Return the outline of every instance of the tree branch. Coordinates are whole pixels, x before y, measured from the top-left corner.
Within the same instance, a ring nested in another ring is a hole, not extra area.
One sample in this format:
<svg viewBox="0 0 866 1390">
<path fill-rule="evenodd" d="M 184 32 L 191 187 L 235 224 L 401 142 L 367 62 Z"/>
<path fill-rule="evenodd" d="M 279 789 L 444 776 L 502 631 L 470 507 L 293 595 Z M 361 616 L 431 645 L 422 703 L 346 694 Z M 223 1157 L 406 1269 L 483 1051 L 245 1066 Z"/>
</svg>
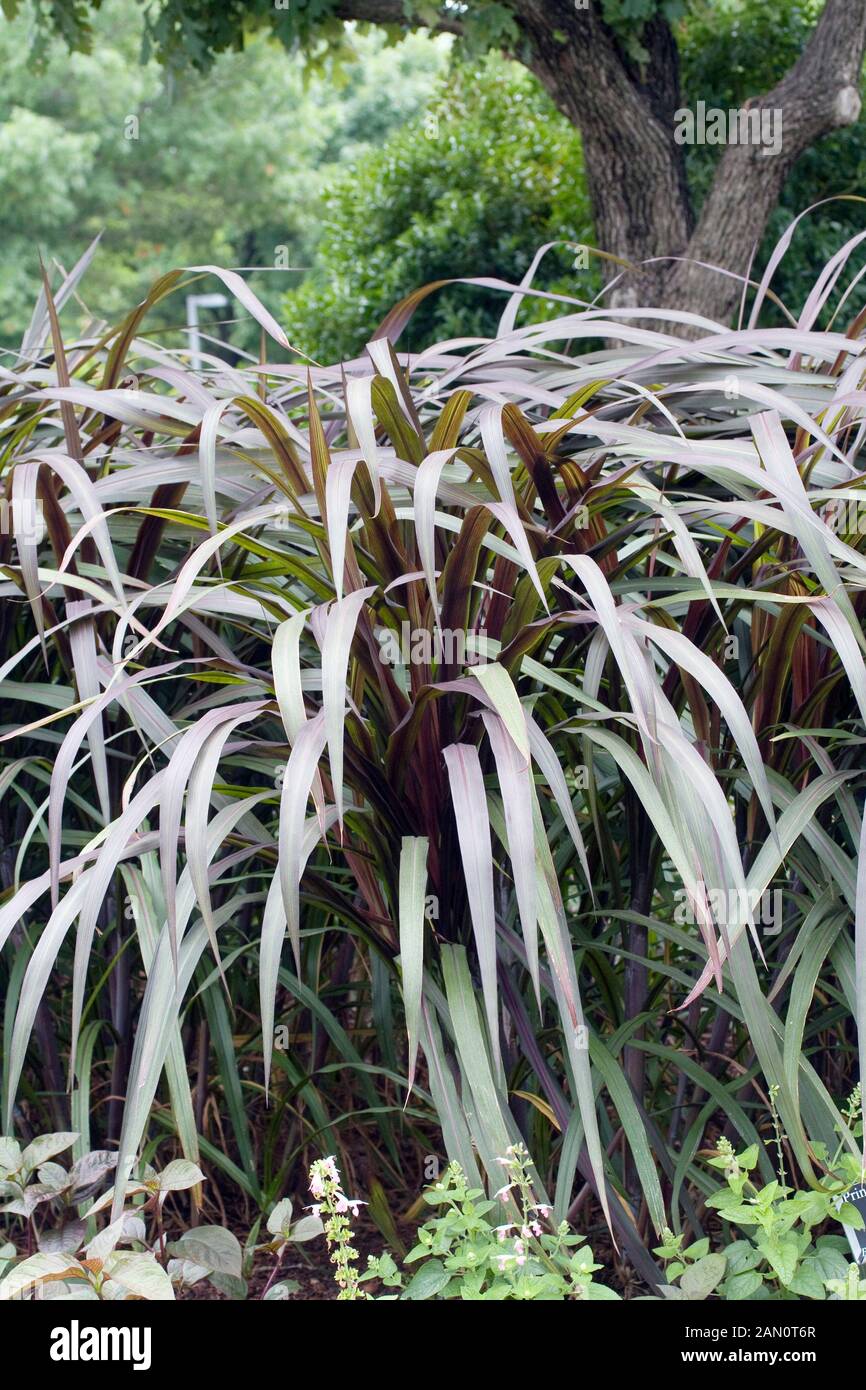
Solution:
<svg viewBox="0 0 866 1390">
<path fill-rule="evenodd" d="M 333 12 L 335 17 L 348 21 L 394 25 L 407 29 L 414 27 L 426 27 L 441 33 L 448 33 L 459 36 L 463 34 L 463 26 L 457 17 L 442 16 L 435 24 L 429 24 L 419 16 L 414 24 L 408 21 L 403 0 L 340 0 Z"/>
<path fill-rule="evenodd" d="M 828 132 L 856 123 L 861 105 L 859 86 L 866 42 L 866 0 L 828 0 L 815 28 L 797 63 L 770 92 L 748 104 L 749 110 L 774 113 L 781 126 L 781 147 L 775 154 L 769 145 L 728 144 L 686 252 L 688 259 L 743 274 L 761 238 L 788 174 L 800 155 Z M 741 293 L 739 284 L 726 276 L 712 276 L 695 265 L 680 263 L 669 273 L 665 301 L 674 307 L 688 307 L 724 320 Z"/>
</svg>

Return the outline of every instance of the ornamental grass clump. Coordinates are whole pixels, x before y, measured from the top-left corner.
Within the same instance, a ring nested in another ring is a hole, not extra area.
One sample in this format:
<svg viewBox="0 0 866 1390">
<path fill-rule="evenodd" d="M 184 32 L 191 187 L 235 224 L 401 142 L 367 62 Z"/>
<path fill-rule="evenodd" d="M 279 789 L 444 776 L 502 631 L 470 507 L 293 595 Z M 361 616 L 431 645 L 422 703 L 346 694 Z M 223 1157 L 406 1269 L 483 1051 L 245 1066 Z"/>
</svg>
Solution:
<svg viewBox="0 0 866 1390">
<path fill-rule="evenodd" d="M 166 1143 L 266 1213 L 324 1147 L 406 1209 L 418 1198 L 429 1159 L 454 1163 L 487 1199 L 503 1185 L 499 1158 L 523 1143 L 531 1156 L 535 1202 L 552 1208 L 551 1220 L 608 1221 L 637 1281 L 652 1288 L 664 1276 L 651 1250 L 665 1228 L 701 1240 L 712 1181 L 699 1158 L 708 1130 L 757 1153 L 761 1182 L 774 1178 L 762 1133 L 772 1086 L 792 1188 L 817 1190 L 837 1142 L 862 1171 L 861 1144 L 832 1098 L 853 1090 L 866 1035 L 862 785 L 866 683 L 864 322 L 846 316 L 846 247 L 795 314 L 766 304 L 783 243 L 733 329 L 692 314 L 609 310 L 561 295 L 552 319 L 521 325 L 518 314 L 533 286 L 506 287 L 498 335 L 405 352 L 399 342 L 421 292 L 394 309 L 357 360 L 331 365 L 205 358 L 194 373 L 184 349 L 147 339 L 147 311 L 198 276 L 172 271 L 122 323 L 64 336 L 60 318 L 83 267 L 43 294 L 20 352 L 0 375 L 0 460 L 10 519 L 0 542 L 2 654 L 0 937 L 7 1002 L 2 1081 L 7 1134 L 25 1096 L 32 1129 L 71 1129 L 118 1150 L 119 1190 L 146 1145 Z M 209 268 L 271 339 L 288 348 L 283 331 L 235 273 Z"/>
</svg>

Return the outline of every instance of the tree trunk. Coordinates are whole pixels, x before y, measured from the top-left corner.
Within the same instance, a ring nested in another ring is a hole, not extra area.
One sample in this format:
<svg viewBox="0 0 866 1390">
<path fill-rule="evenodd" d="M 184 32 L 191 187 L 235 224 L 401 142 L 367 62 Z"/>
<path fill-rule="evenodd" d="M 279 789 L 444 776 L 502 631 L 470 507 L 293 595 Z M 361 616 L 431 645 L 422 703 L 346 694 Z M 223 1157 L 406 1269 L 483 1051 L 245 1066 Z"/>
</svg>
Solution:
<svg viewBox="0 0 866 1390">
<path fill-rule="evenodd" d="M 803 152 L 831 130 L 855 123 L 861 113 L 860 80 L 866 41 L 866 0 L 829 0 L 799 61 L 773 90 L 749 105 L 761 110 L 780 113 L 782 137 L 780 153 L 774 155 L 756 145 L 729 145 L 724 153 L 687 252 L 691 263 L 674 266 L 666 286 L 667 302 L 673 307 L 686 307 L 725 321 L 741 295 L 742 285 L 729 276 L 704 274 L 698 267 L 700 261 L 744 276 L 752 255 L 758 246 L 793 165 Z"/>
<path fill-rule="evenodd" d="M 828 0 L 800 60 L 774 89 L 747 106 L 781 124 L 775 153 L 765 144 L 727 144 L 699 218 L 695 218 L 686 182 L 684 146 L 675 140 L 675 114 L 681 107 L 677 47 L 668 23 L 656 16 L 641 36 L 650 59 L 642 73 L 601 18 L 599 5 L 576 7 L 572 0 L 516 0 L 515 11 L 529 49 L 525 60 L 563 112 L 581 131 L 598 248 L 626 264 L 607 263 L 607 279 L 614 282 L 605 302 L 617 308 L 639 305 L 688 310 L 725 323 L 742 294 L 743 282 L 790 170 L 800 154 L 828 131 L 856 122 L 860 111 L 859 83 L 866 38 L 866 0 Z"/>
<path fill-rule="evenodd" d="M 694 225 L 685 172 L 684 147 L 673 140 L 674 113 L 679 103 L 678 53 L 669 27 L 658 19 L 648 26 L 647 43 L 652 56 L 651 82 L 645 86 L 594 8 L 579 10 L 561 0 L 520 0 L 519 13 L 530 44 L 530 65 L 565 116 L 581 130 L 586 176 L 594 216 L 597 248 L 626 263 L 624 267 L 608 261 L 606 278 L 618 281 L 606 302 L 618 306 L 661 304 L 668 267 L 665 263 L 644 264 L 661 255 L 685 253 Z M 566 44 L 553 37 L 556 30 L 568 37 Z"/>
<path fill-rule="evenodd" d="M 857 121 L 860 111 L 860 78 L 866 44 L 866 0 L 828 0 L 800 59 L 771 92 L 748 101 L 746 110 L 753 118 L 763 111 L 782 124 L 777 150 L 758 143 L 728 144 L 699 217 L 695 217 L 686 180 L 684 145 L 677 143 L 675 114 L 682 109 L 676 37 L 660 14 L 645 24 L 639 40 L 648 57 L 641 67 L 602 18 L 601 0 L 508 0 L 520 37 L 514 55 L 534 72 L 565 116 L 580 129 L 598 249 L 606 256 L 607 304 L 618 309 L 638 306 L 683 309 L 725 324 L 742 295 L 744 281 L 787 177 L 797 158 L 823 135 Z M 407 27 L 415 22 L 458 35 L 464 31 L 460 7 L 440 5 L 431 17 L 400 0 L 337 0 L 333 13 L 340 18 Z"/>
</svg>

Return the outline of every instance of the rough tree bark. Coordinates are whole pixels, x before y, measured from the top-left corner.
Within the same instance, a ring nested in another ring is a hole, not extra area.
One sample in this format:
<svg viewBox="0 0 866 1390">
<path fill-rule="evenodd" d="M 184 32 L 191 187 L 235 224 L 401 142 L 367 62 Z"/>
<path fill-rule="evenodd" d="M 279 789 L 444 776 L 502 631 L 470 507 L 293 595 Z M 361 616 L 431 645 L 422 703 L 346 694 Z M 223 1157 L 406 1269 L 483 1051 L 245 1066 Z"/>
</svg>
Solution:
<svg viewBox="0 0 866 1390">
<path fill-rule="evenodd" d="M 564 115 L 580 129 L 598 247 L 636 267 L 619 279 L 606 301 L 618 307 L 641 305 L 686 309 L 725 323 L 741 295 L 742 282 L 793 164 L 806 149 L 832 130 L 855 123 L 860 115 L 860 77 L 866 46 L 866 0 L 828 0 L 798 62 L 770 92 L 753 96 L 749 108 L 781 113 L 781 149 L 776 154 L 759 145 L 728 145 L 720 158 L 712 187 L 696 219 L 686 182 L 684 148 L 674 140 L 674 113 L 682 107 L 676 41 L 668 23 L 656 16 L 641 38 L 651 58 L 642 72 L 628 56 L 592 0 L 582 9 L 571 0 L 511 0 L 511 7 L 525 44 L 518 55 L 540 80 Z M 345 0 L 337 10 L 346 18 L 404 24 L 404 0 Z M 459 9 L 435 27 L 459 34 Z"/>
<path fill-rule="evenodd" d="M 580 11 L 564 0 L 519 0 L 518 13 L 532 53 L 531 67 L 567 118 L 580 129 L 598 247 L 637 266 L 659 256 L 684 253 L 692 234 L 694 221 L 685 175 L 684 147 L 674 141 L 674 114 L 680 104 L 678 53 L 669 25 L 656 18 L 642 39 L 652 58 L 644 77 L 623 54 L 615 37 L 592 7 Z M 624 276 L 608 300 L 619 306 L 640 304 L 655 306 L 664 302 L 668 264 L 654 263 Z M 567 44 L 552 37 L 555 29 L 567 35 Z"/>
<path fill-rule="evenodd" d="M 686 253 L 693 263 L 705 262 L 744 274 L 748 258 L 759 243 L 792 166 L 803 152 L 830 131 L 856 123 L 861 111 L 860 78 L 866 44 L 866 0 L 828 0 L 815 29 L 799 61 L 775 88 L 753 103 L 762 109 L 782 111 L 782 153 L 772 157 L 754 146 L 729 146 L 725 151 Z M 739 294 L 738 283 L 723 276 L 703 277 L 692 263 L 675 266 L 665 288 L 668 304 L 690 307 L 716 318 L 726 318 Z"/>
</svg>

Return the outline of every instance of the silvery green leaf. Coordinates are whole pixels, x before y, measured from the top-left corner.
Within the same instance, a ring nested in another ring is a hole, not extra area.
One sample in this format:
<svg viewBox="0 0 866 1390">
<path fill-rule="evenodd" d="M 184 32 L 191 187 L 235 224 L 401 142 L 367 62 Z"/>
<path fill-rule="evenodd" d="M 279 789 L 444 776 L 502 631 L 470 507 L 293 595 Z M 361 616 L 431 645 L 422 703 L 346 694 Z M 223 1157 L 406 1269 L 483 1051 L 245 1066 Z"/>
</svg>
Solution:
<svg viewBox="0 0 866 1390">
<path fill-rule="evenodd" d="M 180 1158 L 169 1163 L 159 1176 L 158 1181 L 159 1189 L 161 1193 L 184 1190 L 192 1187 L 205 1180 L 204 1175 L 195 1163 Z"/>
<path fill-rule="evenodd" d="M 73 1163 L 69 1173 L 70 1182 L 74 1190 L 76 1200 L 83 1200 L 92 1195 L 96 1188 L 105 1176 L 116 1166 L 117 1158 L 116 1152 L 105 1150 L 94 1150 L 84 1155 Z"/>
<path fill-rule="evenodd" d="M 0 1210 L 29 1218 L 39 1205 L 50 1200 L 55 1195 L 51 1189 L 45 1189 L 41 1183 L 32 1183 L 25 1188 L 21 1195 L 3 1206 Z"/>
<path fill-rule="evenodd" d="M 118 1220 L 109 1224 L 92 1239 L 86 1248 L 88 1260 L 100 1260 L 104 1263 L 114 1250 L 123 1233 L 124 1218 L 121 1216 Z"/>
<path fill-rule="evenodd" d="M 87 1216 L 92 1216 L 102 1211 L 113 1203 L 116 1188 L 112 1187 L 95 1201 L 88 1210 Z M 148 1191 L 144 1184 L 136 1181 L 131 1181 L 126 1184 L 124 1192 L 125 1197 L 141 1194 Z"/>
<path fill-rule="evenodd" d="M 175 1285 L 182 1285 L 190 1287 L 208 1276 L 210 1271 L 205 1267 L 189 1260 L 173 1258 L 169 1260 L 167 1270 L 170 1278 Z"/>
<path fill-rule="evenodd" d="M 278 1202 L 268 1217 L 267 1222 L 267 1230 L 274 1235 L 282 1235 L 288 1237 L 293 1209 L 293 1204 L 289 1198 L 285 1198 Z"/>
<path fill-rule="evenodd" d="M 38 1137 L 32 1141 L 22 1153 L 22 1165 L 31 1170 L 38 1168 L 50 1158 L 72 1146 L 79 1136 L 77 1132 L 58 1132 Z"/>
<path fill-rule="evenodd" d="M 38 1168 L 38 1178 L 43 1187 L 56 1193 L 60 1193 L 69 1186 L 69 1176 L 66 1170 L 61 1165 L 51 1162 L 47 1162 Z"/>
<path fill-rule="evenodd" d="M 130 1291 L 122 1284 L 106 1278 L 101 1285 L 98 1297 L 102 1301 L 128 1301 L 130 1296 Z"/>
<path fill-rule="evenodd" d="M 680 1284 L 683 1293 L 691 1300 L 702 1300 L 707 1298 L 724 1278 L 726 1267 L 724 1255 L 707 1255 L 687 1268 L 681 1277 Z"/>
<path fill-rule="evenodd" d="M 287 1280 L 273 1284 L 264 1295 L 263 1301 L 287 1301 L 299 1290 L 300 1286 L 295 1280 Z"/>
<path fill-rule="evenodd" d="M 404 1005 L 409 1045 L 409 1091 L 413 1087 L 419 1042 L 423 977 L 424 911 L 427 869 L 428 840 L 424 837 L 403 837 L 400 864 L 399 889 L 399 922 L 400 960 Z"/>
<path fill-rule="evenodd" d="M 0 1177 L 4 1178 L 20 1169 L 22 1161 L 22 1153 L 20 1145 L 14 1138 L 2 1136 L 0 1140 Z"/>
<path fill-rule="evenodd" d="M 20 1197 L 16 1197 L 10 1201 L 0 1206 L 0 1212 L 27 1217 L 32 1214 L 33 1207 Z"/>
<path fill-rule="evenodd" d="M 56 1229 L 44 1230 L 38 1233 L 38 1242 L 40 1250 L 49 1253 L 59 1253 L 74 1254 L 81 1246 L 85 1237 L 86 1225 L 84 1221 L 79 1219 L 72 1219 Z"/>
<path fill-rule="evenodd" d="M 49 1277 L 64 1274 L 70 1271 L 84 1272 L 78 1262 L 62 1254 L 44 1253 L 40 1252 L 24 1260 L 7 1273 L 0 1283 L 0 1301 L 15 1297 Z"/>
<path fill-rule="evenodd" d="M 242 1278 L 223 1273 L 213 1272 L 208 1275 L 211 1284 L 233 1301 L 244 1301 L 247 1296 L 247 1282 Z"/>
<path fill-rule="evenodd" d="M 87 1279 L 77 1279 L 70 1282 L 59 1280 L 46 1281 L 41 1287 L 39 1294 L 40 1300 L 47 1301 L 100 1301 L 99 1294 Z"/>
<path fill-rule="evenodd" d="M 235 1235 L 224 1228 L 215 1226 L 203 1226 L 188 1230 L 170 1246 L 171 1253 L 181 1258 L 191 1260 L 214 1272 L 240 1279 L 242 1270 L 242 1249 Z"/>
<path fill-rule="evenodd" d="M 314 1215 L 309 1215 L 301 1218 L 291 1229 L 288 1237 L 292 1242 L 301 1243 L 315 1238 L 324 1233 L 324 1226 L 320 1218 Z"/>
<path fill-rule="evenodd" d="M 122 1223 L 122 1240 L 131 1241 L 146 1242 L 147 1235 L 145 1222 L 141 1217 L 127 1210 L 120 1219 Z"/>
<path fill-rule="evenodd" d="M 150 1301 L 174 1301 L 174 1290 L 169 1276 L 150 1254 L 122 1251 L 111 1254 L 105 1265 L 105 1273 L 108 1279 L 127 1292 Z"/>
</svg>

